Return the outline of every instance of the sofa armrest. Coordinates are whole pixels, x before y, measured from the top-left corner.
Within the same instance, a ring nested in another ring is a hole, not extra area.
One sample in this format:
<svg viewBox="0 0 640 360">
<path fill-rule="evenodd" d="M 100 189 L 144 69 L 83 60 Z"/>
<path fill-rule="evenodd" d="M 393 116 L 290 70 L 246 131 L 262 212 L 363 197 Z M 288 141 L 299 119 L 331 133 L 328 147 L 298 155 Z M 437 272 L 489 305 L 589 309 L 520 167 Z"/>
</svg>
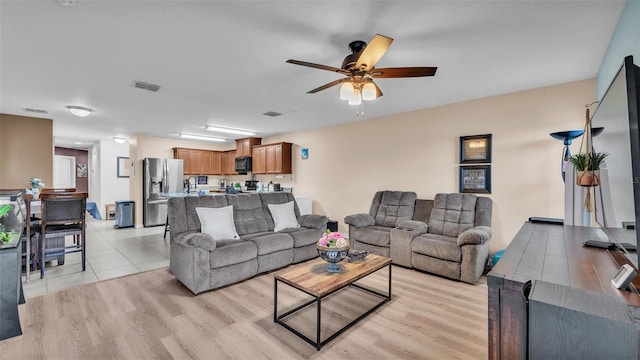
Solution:
<svg viewBox="0 0 640 360">
<path fill-rule="evenodd" d="M 319 215 L 309 214 L 307 215 L 302 215 L 297 218 L 298 222 L 301 227 L 309 228 L 314 229 L 319 229 L 321 230 L 326 227 L 328 220 L 327 216 Z"/>
<path fill-rule="evenodd" d="M 491 239 L 492 235 L 492 228 L 485 226 L 478 226 L 465 231 L 458 236 L 457 242 L 459 246 L 468 245 L 476 245 L 483 244 L 487 242 Z"/>
<path fill-rule="evenodd" d="M 414 220 L 408 220 L 400 222 L 396 228 L 400 230 L 411 231 L 415 231 L 417 236 L 418 235 L 423 234 L 427 232 L 428 228 L 427 224 L 423 222 Z"/>
<path fill-rule="evenodd" d="M 216 249 L 216 243 L 214 239 L 209 235 L 204 233 L 196 232 L 185 232 L 172 237 L 172 241 L 178 244 L 189 247 L 196 247 L 201 248 L 205 250 L 212 251 Z"/>
<path fill-rule="evenodd" d="M 343 221 L 347 224 L 352 225 L 359 228 L 368 226 L 372 226 L 375 225 L 375 220 L 372 216 L 368 214 L 363 213 L 361 214 L 357 214 L 346 216 Z"/>
</svg>

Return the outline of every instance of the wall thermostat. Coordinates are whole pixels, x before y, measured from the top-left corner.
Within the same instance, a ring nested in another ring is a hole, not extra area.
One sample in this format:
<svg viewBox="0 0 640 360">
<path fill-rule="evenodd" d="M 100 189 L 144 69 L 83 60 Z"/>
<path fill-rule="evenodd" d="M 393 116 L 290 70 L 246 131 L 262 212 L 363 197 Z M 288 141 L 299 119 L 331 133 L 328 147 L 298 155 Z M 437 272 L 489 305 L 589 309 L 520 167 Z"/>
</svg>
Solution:
<svg viewBox="0 0 640 360">
<path fill-rule="evenodd" d="M 615 287 L 619 289 L 626 288 L 629 284 L 635 277 L 637 274 L 636 270 L 628 264 L 624 264 L 616 273 L 611 280 Z"/>
</svg>

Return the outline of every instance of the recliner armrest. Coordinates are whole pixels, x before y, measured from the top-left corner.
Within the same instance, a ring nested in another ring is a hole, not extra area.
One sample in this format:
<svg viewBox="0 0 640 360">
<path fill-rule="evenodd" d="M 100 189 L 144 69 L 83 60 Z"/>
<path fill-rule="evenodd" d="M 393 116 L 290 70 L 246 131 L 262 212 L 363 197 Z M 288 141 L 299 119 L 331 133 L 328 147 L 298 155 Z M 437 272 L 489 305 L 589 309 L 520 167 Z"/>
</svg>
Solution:
<svg viewBox="0 0 640 360">
<path fill-rule="evenodd" d="M 184 246 L 201 248 L 205 250 L 212 251 L 216 249 L 216 243 L 214 239 L 209 235 L 204 233 L 198 232 L 184 232 L 186 233 L 179 234 L 174 237 L 172 237 L 172 241 L 176 243 Z"/>
<path fill-rule="evenodd" d="M 492 229 L 487 226 L 478 226 L 465 231 L 458 236 L 457 240 L 458 246 L 469 245 L 478 245 L 483 244 L 491 240 L 492 234 Z"/>
<path fill-rule="evenodd" d="M 328 220 L 327 216 L 320 215 L 309 214 L 305 215 L 298 216 L 298 222 L 301 227 L 309 228 L 314 229 L 322 229 L 326 227 Z"/>
<path fill-rule="evenodd" d="M 363 213 L 361 214 L 357 214 L 346 216 L 343 221 L 347 224 L 354 226 L 358 228 L 375 225 L 375 220 L 372 216 L 368 214 Z"/>
<path fill-rule="evenodd" d="M 425 223 L 420 221 L 412 220 L 406 220 L 398 224 L 396 228 L 400 230 L 411 231 L 415 231 L 418 235 L 426 233 L 428 229 L 428 225 Z"/>
</svg>

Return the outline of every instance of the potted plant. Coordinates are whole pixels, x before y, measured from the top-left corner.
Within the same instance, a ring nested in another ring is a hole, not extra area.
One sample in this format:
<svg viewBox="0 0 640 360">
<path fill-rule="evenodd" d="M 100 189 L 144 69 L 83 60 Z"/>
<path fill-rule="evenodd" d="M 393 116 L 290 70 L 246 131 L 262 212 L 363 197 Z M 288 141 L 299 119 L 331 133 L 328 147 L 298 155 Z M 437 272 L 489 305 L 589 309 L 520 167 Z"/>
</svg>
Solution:
<svg viewBox="0 0 640 360">
<path fill-rule="evenodd" d="M 578 186 L 595 186 L 599 185 L 599 170 L 602 162 L 609 154 L 602 152 L 581 153 L 581 152 L 572 156 L 568 159 L 574 166 L 576 170 L 576 181 Z"/>
</svg>

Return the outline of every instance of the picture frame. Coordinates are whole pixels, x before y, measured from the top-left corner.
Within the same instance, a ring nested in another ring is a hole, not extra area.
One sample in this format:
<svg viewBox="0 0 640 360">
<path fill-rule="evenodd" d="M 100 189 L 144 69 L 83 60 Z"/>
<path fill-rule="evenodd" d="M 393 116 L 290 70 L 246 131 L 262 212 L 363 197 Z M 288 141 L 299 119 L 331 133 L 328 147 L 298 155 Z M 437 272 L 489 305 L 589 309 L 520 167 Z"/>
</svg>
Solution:
<svg viewBox="0 0 640 360">
<path fill-rule="evenodd" d="M 76 164 L 76 177 L 80 178 L 84 178 L 87 177 L 88 170 L 87 169 L 87 164 Z"/>
<path fill-rule="evenodd" d="M 478 193 L 491 194 L 491 165 L 477 165 L 475 166 L 460 166 L 459 175 L 459 193 Z"/>
<path fill-rule="evenodd" d="M 309 149 L 307 148 L 301 148 L 301 159 L 308 159 L 309 153 Z"/>
<path fill-rule="evenodd" d="M 483 163 L 491 163 L 491 157 L 492 153 L 491 149 L 492 141 L 492 134 L 482 134 L 484 135 L 461 136 L 460 139 L 460 164 Z"/>
<path fill-rule="evenodd" d="M 130 176 L 130 172 L 131 166 L 129 157 L 117 157 L 117 177 L 120 178 L 129 178 Z"/>
</svg>

